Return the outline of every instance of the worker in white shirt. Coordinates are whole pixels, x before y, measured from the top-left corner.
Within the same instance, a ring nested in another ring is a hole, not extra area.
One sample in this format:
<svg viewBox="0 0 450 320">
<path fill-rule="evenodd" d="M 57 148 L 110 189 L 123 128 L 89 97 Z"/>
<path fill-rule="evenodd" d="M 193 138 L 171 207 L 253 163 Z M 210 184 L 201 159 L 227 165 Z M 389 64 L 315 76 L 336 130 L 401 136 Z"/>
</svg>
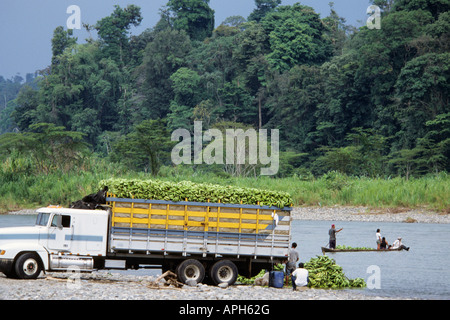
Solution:
<svg viewBox="0 0 450 320">
<path fill-rule="evenodd" d="M 299 287 L 303 287 L 308 285 L 309 278 L 308 280 L 309 273 L 308 270 L 304 268 L 304 264 L 303 263 L 299 263 L 299 265 L 297 269 L 292 273 L 292 282 L 293 290 L 296 290 L 297 286 Z"/>
<path fill-rule="evenodd" d="M 377 246 L 377 250 L 380 250 L 380 246 L 382 239 L 380 231 L 380 229 L 377 229 L 376 234 L 376 240 Z"/>
</svg>

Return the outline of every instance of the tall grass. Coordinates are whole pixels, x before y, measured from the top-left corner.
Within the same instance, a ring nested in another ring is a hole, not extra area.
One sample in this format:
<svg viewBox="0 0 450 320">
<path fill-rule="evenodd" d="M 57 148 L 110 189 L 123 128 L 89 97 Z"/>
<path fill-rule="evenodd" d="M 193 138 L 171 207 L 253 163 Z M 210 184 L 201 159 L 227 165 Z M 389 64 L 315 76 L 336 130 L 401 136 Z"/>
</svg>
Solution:
<svg viewBox="0 0 450 320">
<path fill-rule="evenodd" d="M 68 171 L 54 170 L 51 174 L 36 173 L 30 172 L 28 168 L 21 167 L 5 162 L 0 167 L 0 213 L 28 208 L 34 208 L 39 206 L 56 205 L 69 206 L 71 202 L 78 200 L 86 195 L 97 191 L 98 181 L 113 176 L 122 176 L 127 173 L 124 168 L 115 166 L 101 159 L 93 159 L 91 164 Z"/>
<path fill-rule="evenodd" d="M 335 205 L 381 207 L 398 207 L 415 208 L 422 207 L 443 212 L 450 213 L 450 175 L 444 172 L 436 175 L 414 178 L 407 181 L 401 177 L 384 178 L 348 177 L 335 172 L 331 172 L 319 178 L 308 177 L 304 179 L 300 177 L 274 178 L 261 176 L 256 178 L 238 178 L 210 173 L 195 172 L 190 168 L 179 167 L 175 168 L 164 167 L 157 179 L 175 181 L 189 180 L 195 182 L 237 186 L 290 192 L 295 206 L 330 206 Z M 151 179 L 151 175 L 131 171 L 101 159 L 94 159 L 90 165 L 78 168 L 69 172 L 55 171 L 48 175 L 17 171 L 13 173 L 7 165 L 0 166 L 0 213 L 26 208 L 32 208 L 54 204 L 66 206 L 86 195 L 97 191 L 99 187 L 98 182 L 103 179 L 114 177 Z"/>
</svg>

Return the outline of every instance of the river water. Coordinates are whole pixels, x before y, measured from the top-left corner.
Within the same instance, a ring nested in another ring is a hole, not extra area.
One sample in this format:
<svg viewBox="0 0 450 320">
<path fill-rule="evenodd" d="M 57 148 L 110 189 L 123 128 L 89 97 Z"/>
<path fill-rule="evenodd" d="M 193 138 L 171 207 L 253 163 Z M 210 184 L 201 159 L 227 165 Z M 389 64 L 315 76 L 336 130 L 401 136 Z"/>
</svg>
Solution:
<svg viewBox="0 0 450 320">
<path fill-rule="evenodd" d="M 337 236 L 337 245 L 345 245 L 355 247 L 376 247 L 375 229 L 381 229 L 382 236 L 386 237 L 388 243 L 392 243 L 397 237 L 401 236 L 405 245 L 410 247 L 410 251 L 389 252 L 326 253 L 331 257 L 343 268 L 344 272 L 348 278 L 360 277 L 365 279 L 368 284 L 368 288 L 355 290 L 364 290 L 365 294 L 379 296 L 430 299 L 441 299 L 450 300 L 450 239 L 449 224 L 416 224 L 369 222 L 335 222 L 337 229 L 344 228 Z M 311 258 L 321 255 L 321 247 L 328 245 L 328 231 L 332 222 L 326 221 L 307 221 L 293 220 L 292 225 L 292 241 L 297 242 L 301 262 L 306 262 Z M 36 215 L 0 215 L 0 228 L 4 227 L 34 225 Z M 141 274 L 155 274 L 156 270 L 129 271 Z"/>
<path fill-rule="evenodd" d="M 374 252 L 328 253 L 343 269 L 348 278 L 362 277 L 369 284 L 364 293 L 380 296 L 401 297 L 429 299 L 450 299 L 450 235 L 447 224 L 418 224 L 367 222 L 335 222 L 337 229 L 344 228 L 337 236 L 337 245 L 345 245 L 355 247 L 369 247 L 376 248 L 376 230 L 380 229 L 382 234 L 390 244 L 401 235 L 404 245 L 410 247 L 410 251 Z M 320 247 L 328 244 L 328 232 L 332 222 L 324 221 L 297 221 L 292 222 L 292 240 L 297 242 L 301 261 L 306 263 L 310 258 L 321 254 Z"/>
</svg>

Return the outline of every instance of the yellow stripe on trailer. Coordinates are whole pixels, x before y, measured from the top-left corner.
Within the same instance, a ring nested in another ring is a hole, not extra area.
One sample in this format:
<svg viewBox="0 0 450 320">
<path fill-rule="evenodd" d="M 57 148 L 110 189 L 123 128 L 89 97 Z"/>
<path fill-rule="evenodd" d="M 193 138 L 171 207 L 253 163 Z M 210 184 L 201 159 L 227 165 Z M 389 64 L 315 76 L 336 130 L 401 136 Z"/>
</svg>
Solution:
<svg viewBox="0 0 450 320">
<path fill-rule="evenodd" d="M 226 213 L 220 212 L 220 219 L 226 218 L 233 219 L 239 219 L 268 220 L 272 220 L 272 215 L 266 214 L 260 214 L 230 213 Z M 218 212 L 209 212 L 187 211 L 183 211 L 169 210 L 169 216 L 192 217 L 202 217 L 217 218 L 219 214 Z M 139 214 L 148 214 L 150 209 L 126 208 L 115 208 L 114 212 L 115 214 L 119 213 L 132 214 L 134 215 Z M 151 211 L 151 215 L 167 215 L 167 209 L 163 210 L 153 209 Z"/>
<path fill-rule="evenodd" d="M 274 220 L 275 215 L 279 215 L 283 216 L 290 215 L 290 210 L 283 210 L 278 208 L 246 205 L 234 205 L 207 203 L 156 201 L 149 200 L 109 198 L 108 203 L 112 209 L 112 216 L 111 218 L 113 227 L 185 230 L 194 231 L 233 232 L 257 234 L 276 223 Z"/>
<path fill-rule="evenodd" d="M 210 222 L 206 224 L 205 222 L 190 221 L 186 222 L 182 220 L 160 219 L 131 218 L 121 217 L 115 217 L 114 223 L 126 224 L 129 226 L 121 226 L 124 227 L 131 227 L 136 224 L 155 225 L 178 226 L 194 227 L 225 228 L 248 229 L 256 229 L 257 225 L 259 230 L 263 230 L 267 228 L 268 224 L 245 223 L 229 222 Z"/>
</svg>

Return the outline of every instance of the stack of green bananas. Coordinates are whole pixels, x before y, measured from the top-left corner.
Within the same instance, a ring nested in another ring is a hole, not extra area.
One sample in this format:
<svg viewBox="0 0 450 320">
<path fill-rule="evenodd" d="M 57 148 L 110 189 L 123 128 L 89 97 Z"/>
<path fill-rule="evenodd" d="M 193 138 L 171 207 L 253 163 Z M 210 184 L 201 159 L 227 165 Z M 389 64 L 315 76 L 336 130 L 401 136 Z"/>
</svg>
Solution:
<svg viewBox="0 0 450 320">
<path fill-rule="evenodd" d="M 317 256 L 317 258 L 312 258 L 309 262 L 305 263 L 305 267 L 309 272 L 309 282 L 308 286 L 315 288 L 329 288 L 333 289 L 353 287 L 365 287 L 366 285 L 364 279 L 360 278 L 352 279 L 348 279 L 343 272 L 343 268 L 336 264 L 335 260 L 330 258 L 327 256 Z"/>
<path fill-rule="evenodd" d="M 365 247 L 354 247 L 343 245 L 339 245 L 335 248 L 341 250 L 373 250 L 373 248 Z"/>
<path fill-rule="evenodd" d="M 209 202 L 233 204 L 243 204 L 267 206 L 275 206 L 281 208 L 291 206 L 292 199 L 289 193 L 231 186 L 226 186 L 202 183 L 196 183 L 188 181 L 175 182 L 155 180 L 121 179 L 107 179 L 99 182 L 99 188 L 109 186 L 109 192 L 120 198 L 128 198 L 173 201 L 183 201 L 187 200 L 193 202 Z"/>
<path fill-rule="evenodd" d="M 246 278 L 245 276 L 239 275 L 238 276 L 236 282 L 237 282 L 244 285 L 250 285 L 254 284 L 255 280 L 264 276 L 266 272 L 266 270 L 262 269 L 259 274 L 251 278 Z"/>
<path fill-rule="evenodd" d="M 241 275 L 238 275 L 237 282 L 245 285 L 249 285 L 254 284 L 255 280 L 264 276 L 267 271 L 264 269 L 262 269 L 259 273 L 259 274 L 251 278 L 247 278 Z M 284 269 L 284 265 L 282 264 L 277 264 L 273 266 L 273 270 L 276 271 L 283 271 Z"/>
</svg>

